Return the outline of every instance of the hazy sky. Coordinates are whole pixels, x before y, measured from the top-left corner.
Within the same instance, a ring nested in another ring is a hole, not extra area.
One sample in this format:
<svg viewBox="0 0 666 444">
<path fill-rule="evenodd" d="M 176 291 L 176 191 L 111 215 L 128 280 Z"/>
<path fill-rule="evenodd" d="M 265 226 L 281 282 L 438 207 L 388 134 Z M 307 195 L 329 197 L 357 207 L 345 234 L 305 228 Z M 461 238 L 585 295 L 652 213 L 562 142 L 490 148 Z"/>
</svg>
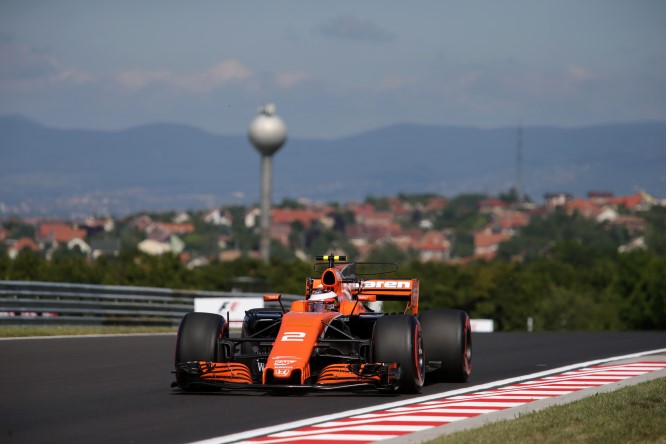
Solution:
<svg viewBox="0 0 666 444">
<path fill-rule="evenodd" d="M 591 124 L 666 119 L 666 2 L 661 0 L 381 1 L 185 1 L 0 0 L 0 114 L 20 114 L 54 127 L 120 129 L 155 122 L 185 123 L 216 133 L 245 133 L 260 104 L 274 102 L 292 137 L 335 138 L 396 123 L 416 123 L 481 127 L 515 126 L 520 120 L 526 125 L 578 126 Z"/>
</svg>

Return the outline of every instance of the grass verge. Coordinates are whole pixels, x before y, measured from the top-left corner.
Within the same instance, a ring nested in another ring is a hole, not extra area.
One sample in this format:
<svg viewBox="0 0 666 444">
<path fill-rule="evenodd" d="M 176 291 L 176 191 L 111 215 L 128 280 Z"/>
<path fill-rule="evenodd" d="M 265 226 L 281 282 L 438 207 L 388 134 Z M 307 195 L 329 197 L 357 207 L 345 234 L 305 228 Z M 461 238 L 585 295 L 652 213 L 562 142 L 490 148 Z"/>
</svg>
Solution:
<svg viewBox="0 0 666 444">
<path fill-rule="evenodd" d="M 515 420 L 497 422 L 478 429 L 459 432 L 430 441 L 429 444 L 452 443 L 592 443 L 666 443 L 666 378 L 661 378 L 625 388 L 608 393 L 600 393 L 566 405 L 554 406 L 537 412 L 526 414 Z"/>
<path fill-rule="evenodd" d="M 176 333 L 177 327 L 134 327 L 112 326 L 0 326 L 0 337 L 21 337 L 44 336 L 90 335 L 107 334 L 153 333 L 170 332 Z"/>
</svg>

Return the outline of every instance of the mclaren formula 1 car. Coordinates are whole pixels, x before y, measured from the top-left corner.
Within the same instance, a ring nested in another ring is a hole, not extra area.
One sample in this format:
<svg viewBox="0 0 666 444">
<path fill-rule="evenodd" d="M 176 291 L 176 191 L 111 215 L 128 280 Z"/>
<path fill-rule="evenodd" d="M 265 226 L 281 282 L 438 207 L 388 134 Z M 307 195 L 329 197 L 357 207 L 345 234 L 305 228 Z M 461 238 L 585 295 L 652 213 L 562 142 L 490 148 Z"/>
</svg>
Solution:
<svg viewBox="0 0 666 444">
<path fill-rule="evenodd" d="M 442 309 L 419 312 L 419 279 L 379 278 L 378 274 L 366 274 L 371 267 L 383 267 L 383 274 L 397 270 L 396 264 L 357 262 L 348 262 L 344 256 L 317 256 L 314 270 L 322 275 L 306 279 L 305 298 L 290 303 L 289 311 L 284 307 L 280 294 L 265 294 L 264 299 L 277 307 L 247 310 L 239 337 L 230 337 L 228 320 L 217 314 L 197 312 L 188 313 L 180 323 L 175 350 L 175 381 L 172 386 L 185 391 L 204 391 L 223 389 L 295 390 L 300 389 L 373 389 L 386 392 L 419 393 L 427 374 L 428 379 L 465 382 L 470 375 L 472 352 L 470 320 L 466 312 L 460 310 Z M 374 301 L 405 301 L 404 313 L 392 314 L 376 312 L 367 307 Z"/>
</svg>

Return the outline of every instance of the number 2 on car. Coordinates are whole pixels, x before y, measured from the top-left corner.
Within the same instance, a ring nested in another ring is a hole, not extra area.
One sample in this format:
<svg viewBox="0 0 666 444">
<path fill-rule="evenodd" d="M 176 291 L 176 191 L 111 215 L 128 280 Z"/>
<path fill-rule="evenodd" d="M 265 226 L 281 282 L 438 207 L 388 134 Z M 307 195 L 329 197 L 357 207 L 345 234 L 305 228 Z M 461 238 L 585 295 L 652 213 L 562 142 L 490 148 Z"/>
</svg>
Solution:
<svg viewBox="0 0 666 444">
<path fill-rule="evenodd" d="M 284 332 L 282 336 L 281 341 L 288 342 L 303 342 L 306 335 L 305 332 Z"/>
</svg>

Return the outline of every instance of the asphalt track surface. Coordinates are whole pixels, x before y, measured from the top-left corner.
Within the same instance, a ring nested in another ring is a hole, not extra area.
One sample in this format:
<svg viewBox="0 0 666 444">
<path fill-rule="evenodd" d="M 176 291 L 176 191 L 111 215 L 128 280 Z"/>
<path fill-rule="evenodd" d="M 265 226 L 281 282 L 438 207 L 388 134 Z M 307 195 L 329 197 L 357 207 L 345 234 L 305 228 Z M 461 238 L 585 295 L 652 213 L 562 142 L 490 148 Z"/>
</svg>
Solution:
<svg viewBox="0 0 666 444">
<path fill-rule="evenodd" d="M 330 392 L 288 396 L 245 392 L 238 394 L 184 394 L 170 388 L 175 335 L 151 336 L 9 340 L 0 340 L 0 443 L 182 443 L 251 430 L 301 419 L 410 398 L 418 395 L 383 395 Z M 432 384 L 424 387 L 421 394 L 426 395 L 533 373 L 581 362 L 645 351 L 666 348 L 666 332 L 629 332 L 621 333 L 512 333 L 474 334 L 473 374 L 467 384 Z"/>
</svg>

